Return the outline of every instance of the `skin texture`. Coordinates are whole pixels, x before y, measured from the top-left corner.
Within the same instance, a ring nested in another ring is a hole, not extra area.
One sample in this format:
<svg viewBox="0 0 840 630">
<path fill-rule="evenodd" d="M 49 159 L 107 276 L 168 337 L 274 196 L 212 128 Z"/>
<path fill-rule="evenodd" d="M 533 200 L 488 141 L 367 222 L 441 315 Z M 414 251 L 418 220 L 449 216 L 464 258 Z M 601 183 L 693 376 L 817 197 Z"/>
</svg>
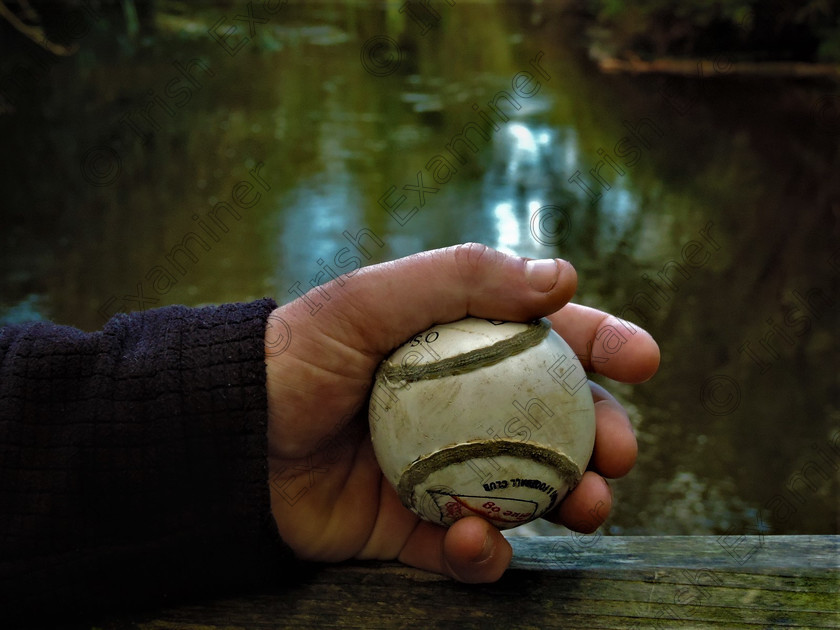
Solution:
<svg viewBox="0 0 840 630">
<path fill-rule="evenodd" d="M 483 245 L 472 243 L 426 252 L 359 270 L 323 286 L 330 299 L 313 291 L 309 297 L 324 305 L 315 315 L 301 298 L 273 311 L 266 334 L 267 380 L 269 407 L 269 472 L 273 513 L 281 536 L 300 558 L 319 561 L 340 561 L 352 558 L 391 560 L 448 575 L 463 582 L 491 582 L 499 579 L 511 562 L 511 547 L 498 530 L 478 517 L 463 518 L 447 529 L 425 522 L 402 506 L 394 490 L 383 477 L 374 456 L 367 427 L 367 400 L 378 363 L 419 330 L 468 316 L 523 321 L 545 316 L 581 359 L 585 368 L 621 382 L 636 383 L 649 379 L 659 366 L 659 349 L 648 332 L 600 311 L 569 302 L 578 284 L 575 270 L 564 260 L 534 261 L 504 254 Z M 624 476 L 636 462 L 637 443 L 626 411 L 604 388 L 590 383 L 596 410 L 596 438 L 593 456 L 581 482 L 547 518 L 581 532 L 595 531 L 609 514 L 613 497 L 606 479 Z M 615 332 L 620 331 L 625 342 L 615 349 Z M 283 330 L 289 344 L 277 344 L 279 330 Z"/>
</svg>

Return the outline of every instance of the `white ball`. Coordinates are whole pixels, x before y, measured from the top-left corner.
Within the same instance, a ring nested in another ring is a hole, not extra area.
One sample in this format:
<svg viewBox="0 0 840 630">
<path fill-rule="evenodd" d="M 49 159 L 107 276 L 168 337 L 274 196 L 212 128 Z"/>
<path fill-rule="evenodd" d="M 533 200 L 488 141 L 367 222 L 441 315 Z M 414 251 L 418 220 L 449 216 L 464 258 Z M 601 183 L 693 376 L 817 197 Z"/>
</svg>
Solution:
<svg viewBox="0 0 840 630">
<path fill-rule="evenodd" d="M 446 526 L 467 515 L 479 515 L 503 530 L 534 520 L 553 508 L 579 481 L 592 453 L 595 433 L 595 412 L 585 372 L 571 349 L 544 318 L 528 324 L 469 318 L 437 326 L 415 336 L 381 362 L 370 398 L 369 417 L 372 442 L 381 470 L 396 490 L 403 504 L 426 520 Z"/>
</svg>

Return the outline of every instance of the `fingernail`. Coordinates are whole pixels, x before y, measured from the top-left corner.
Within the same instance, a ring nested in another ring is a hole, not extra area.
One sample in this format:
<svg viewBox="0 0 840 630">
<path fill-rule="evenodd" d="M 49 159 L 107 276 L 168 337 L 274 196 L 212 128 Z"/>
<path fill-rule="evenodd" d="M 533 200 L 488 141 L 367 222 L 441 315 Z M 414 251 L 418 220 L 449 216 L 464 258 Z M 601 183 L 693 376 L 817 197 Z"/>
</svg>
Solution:
<svg viewBox="0 0 840 630">
<path fill-rule="evenodd" d="M 494 548 L 493 540 L 490 534 L 488 533 L 485 538 L 484 544 L 482 549 L 478 555 L 474 558 L 474 562 L 479 563 L 486 561 L 492 555 Z"/>
<path fill-rule="evenodd" d="M 558 273 L 558 266 L 555 259 L 539 259 L 527 261 L 525 267 L 526 278 L 530 286 L 537 291 L 547 292 L 553 288 L 557 281 Z"/>
</svg>

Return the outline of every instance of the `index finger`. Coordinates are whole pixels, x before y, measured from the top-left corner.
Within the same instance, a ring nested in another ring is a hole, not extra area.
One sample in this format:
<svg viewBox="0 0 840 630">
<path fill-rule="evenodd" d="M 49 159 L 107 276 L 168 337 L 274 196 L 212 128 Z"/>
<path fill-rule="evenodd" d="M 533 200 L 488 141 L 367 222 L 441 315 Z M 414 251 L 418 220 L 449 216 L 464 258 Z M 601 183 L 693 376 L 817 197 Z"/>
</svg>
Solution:
<svg viewBox="0 0 840 630">
<path fill-rule="evenodd" d="M 549 316 L 554 328 L 567 342 L 578 357 L 586 370 L 600 374 L 617 381 L 632 383 L 644 382 L 654 375 L 660 363 L 660 352 L 657 344 L 648 332 L 636 325 L 597 309 L 569 302 L 557 312 Z"/>
</svg>

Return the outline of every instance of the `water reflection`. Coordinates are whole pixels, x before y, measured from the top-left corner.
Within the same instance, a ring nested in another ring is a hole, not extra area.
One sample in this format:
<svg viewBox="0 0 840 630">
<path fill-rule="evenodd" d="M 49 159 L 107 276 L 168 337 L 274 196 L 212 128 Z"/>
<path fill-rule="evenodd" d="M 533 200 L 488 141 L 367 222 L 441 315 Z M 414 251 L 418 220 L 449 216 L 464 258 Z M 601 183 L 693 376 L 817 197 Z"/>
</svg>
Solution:
<svg viewBox="0 0 840 630">
<path fill-rule="evenodd" d="M 505 125 L 493 138 L 494 165 L 486 172 L 483 198 L 493 206 L 492 215 L 497 225 L 498 237 L 493 246 L 510 253 L 537 258 L 550 256 L 551 247 L 545 246 L 535 238 L 532 223 L 534 216 L 552 195 L 551 184 L 556 176 L 550 160 L 554 153 L 551 134 L 547 128 L 533 129 L 521 121 Z"/>
<path fill-rule="evenodd" d="M 277 273 L 301 283 L 306 291 L 329 280 L 329 275 L 316 278 L 318 268 L 326 262 L 332 264 L 342 241 L 342 232 L 354 225 L 361 226 L 365 223 L 360 211 L 363 203 L 355 182 L 349 174 L 329 172 L 315 175 L 300 183 L 280 199 L 283 212 L 279 216 L 277 251 L 281 253 Z M 349 270 L 339 269 L 338 274 Z"/>
<path fill-rule="evenodd" d="M 485 173 L 482 198 L 492 207 L 490 214 L 495 222 L 498 235 L 493 245 L 506 252 L 532 257 L 554 256 L 572 234 L 573 227 L 593 224 L 586 214 L 597 214 L 594 239 L 601 254 L 613 251 L 628 235 L 638 214 L 638 199 L 623 176 L 609 182 L 593 169 L 590 173 L 601 177 L 598 205 L 593 205 L 593 191 L 582 178 L 580 169 L 582 161 L 575 131 L 573 127 L 553 127 L 538 123 L 519 121 L 506 124 L 493 138 L 493 162 Z"/>
</svg>

